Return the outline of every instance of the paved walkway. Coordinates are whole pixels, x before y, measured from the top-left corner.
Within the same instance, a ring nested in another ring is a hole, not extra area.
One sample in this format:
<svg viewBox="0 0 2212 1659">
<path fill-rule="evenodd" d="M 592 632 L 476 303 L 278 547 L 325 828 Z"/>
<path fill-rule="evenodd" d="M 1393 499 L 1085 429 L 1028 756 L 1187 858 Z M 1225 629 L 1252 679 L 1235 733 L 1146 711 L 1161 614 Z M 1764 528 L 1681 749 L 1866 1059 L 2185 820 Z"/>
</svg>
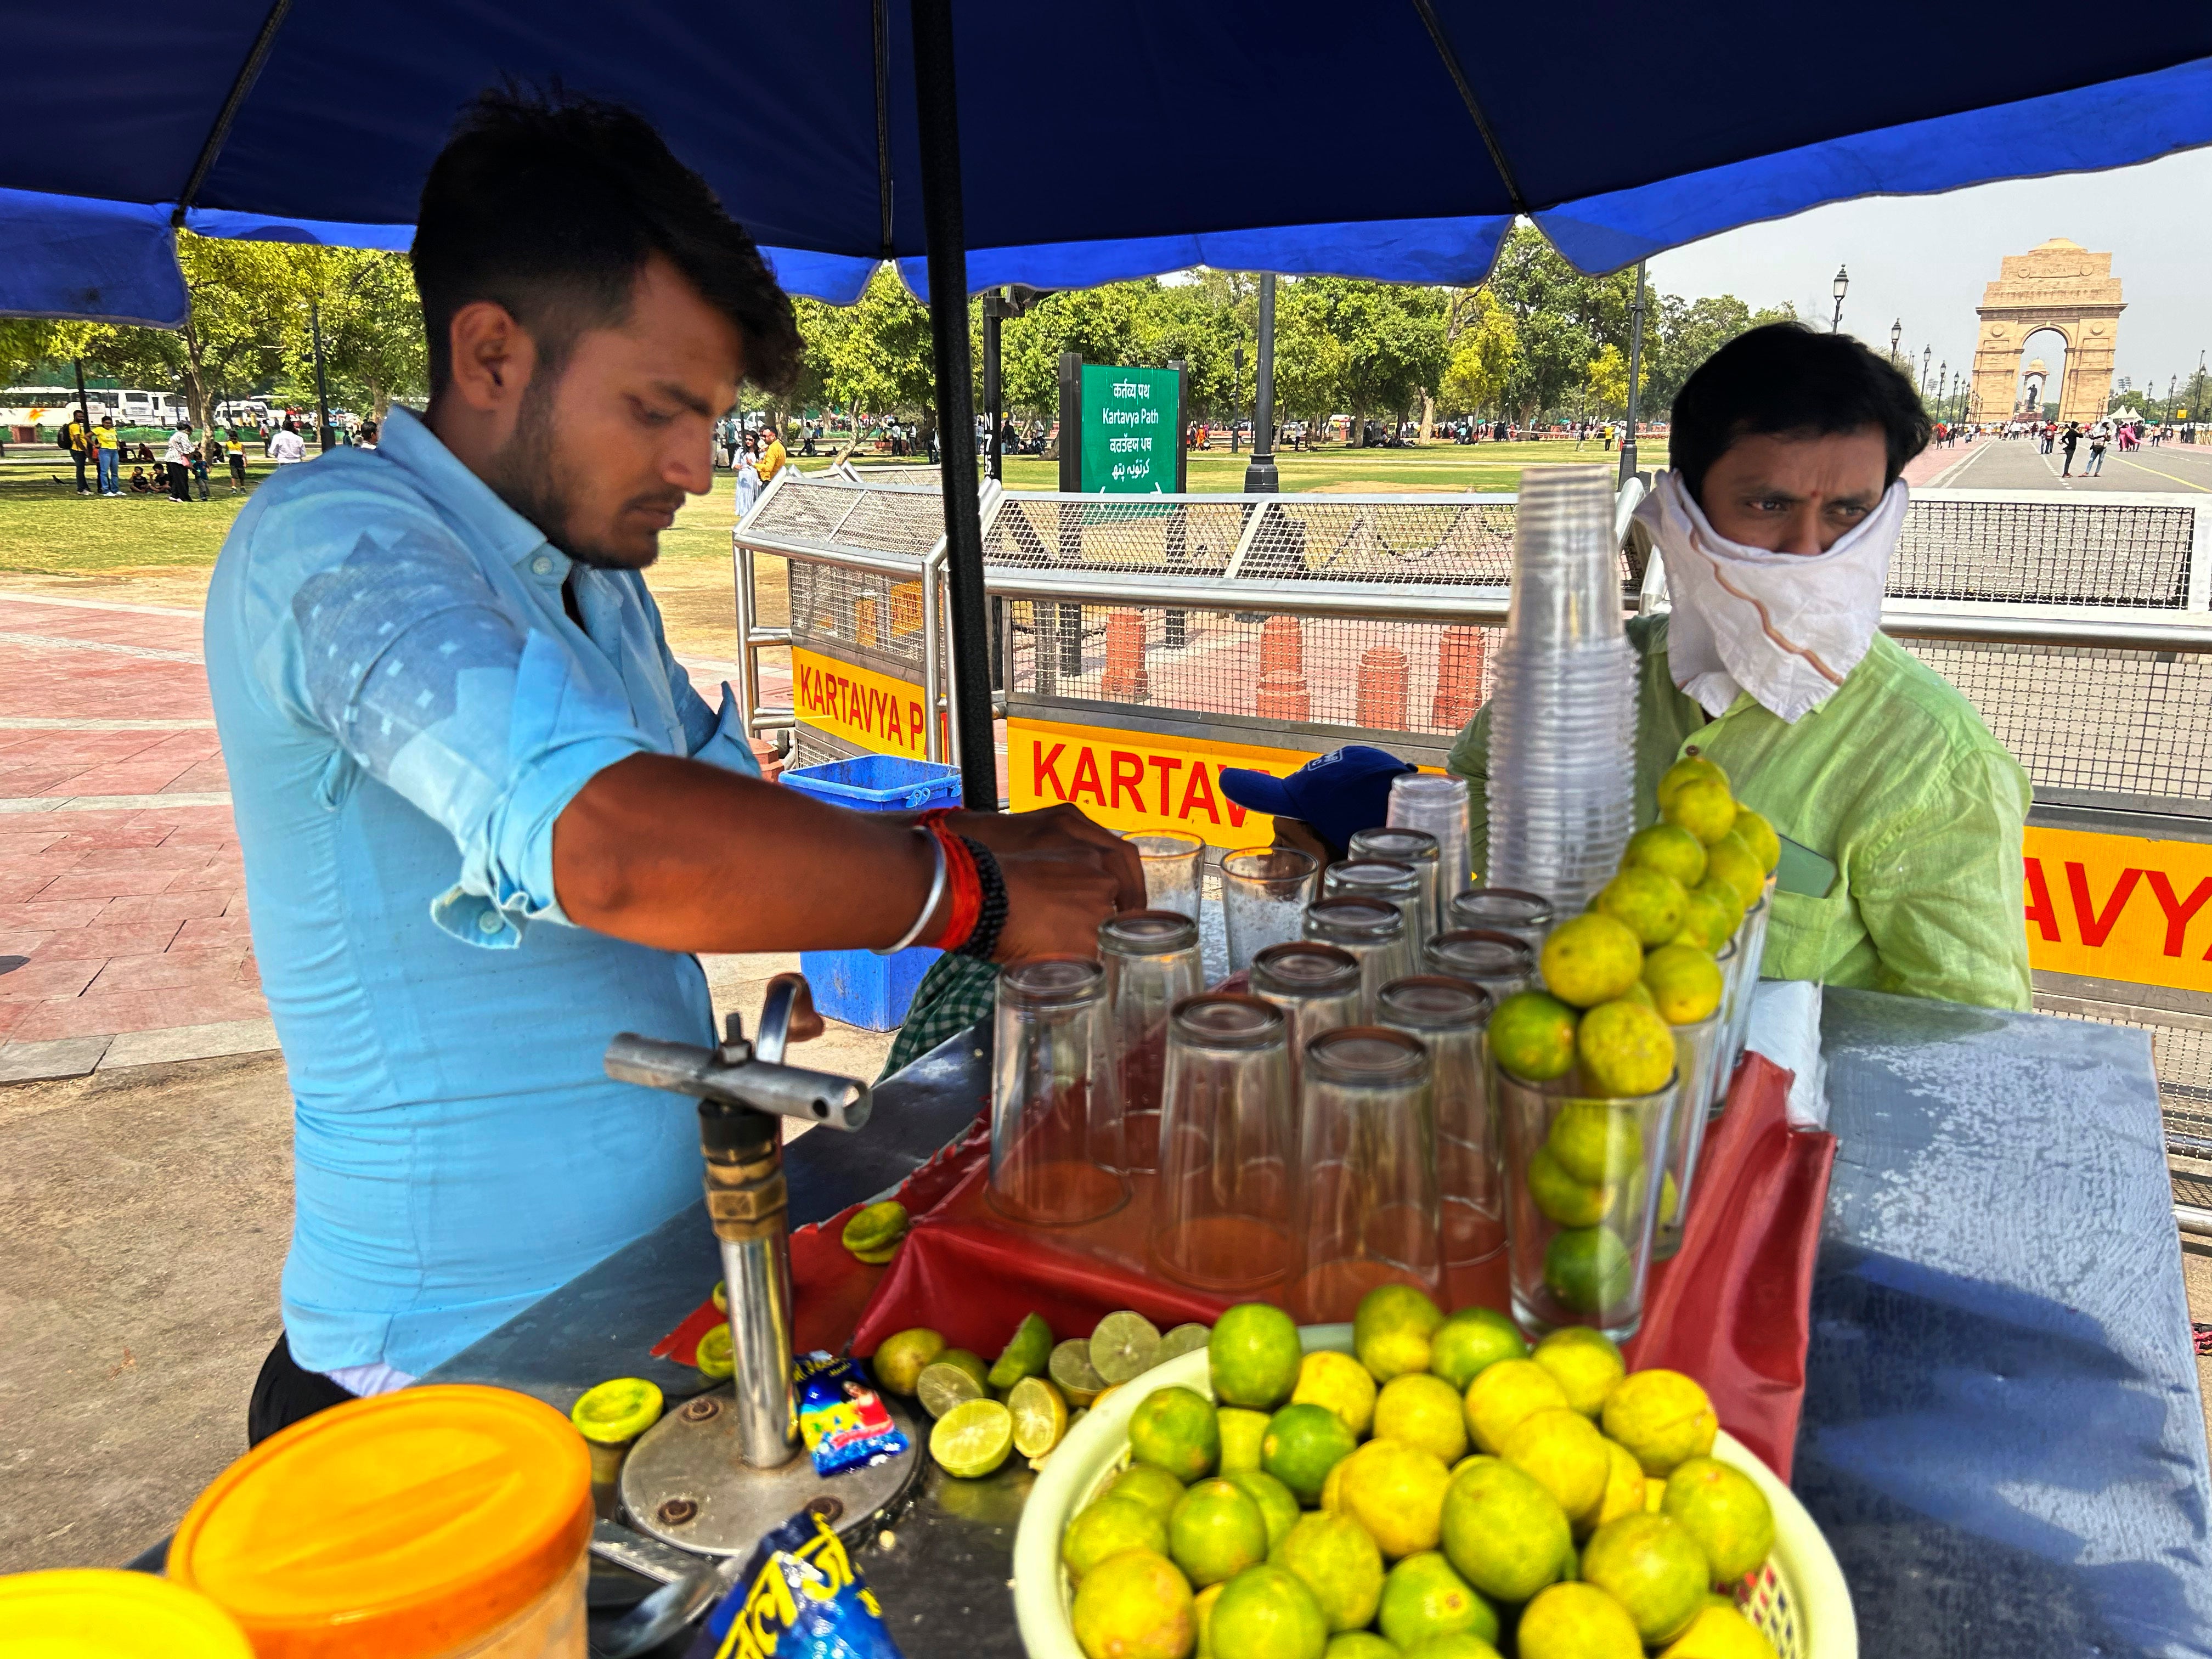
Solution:
<svg viewBox="0 0 2212 1659">
<path fill-rule="evenodd" d="M 2057 451 L 2046 457 L 2033 440 L 1982 438 L 1973 443 L 1928 452 L 1907 467 L 1906 477 L 1913 487 L 2088 493 L 2118 492 L 2168 493 L 2186 496 L 2212 492 L 2212 446 L 2153 445 L 2124 454 L 2115 447 L 2108 449 L 2102 473 L 2093 477 L 2081 475 L 2088 458 L 2086 442 L 2077 449 L 2072 477 L 2060 476 L 2065 457 Z"/>
</svg>

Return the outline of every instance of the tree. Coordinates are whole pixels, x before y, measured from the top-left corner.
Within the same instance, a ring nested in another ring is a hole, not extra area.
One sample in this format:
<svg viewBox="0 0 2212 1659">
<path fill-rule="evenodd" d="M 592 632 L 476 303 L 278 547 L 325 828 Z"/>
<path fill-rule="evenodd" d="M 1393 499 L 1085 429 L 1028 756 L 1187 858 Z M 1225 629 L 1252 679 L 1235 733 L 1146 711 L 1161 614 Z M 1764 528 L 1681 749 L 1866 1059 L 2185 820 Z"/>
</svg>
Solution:
<svg viewBox="0 0 2212 1659">
<path fill-rule="evenodd" d="M 334 404 L 362 404 L 380 422 L 392 399 L 419 396 L 427 392 L 428 360 L 425 329 L 410 265 L 404 255 L 391 252 L 320 247 L 299 249 L 295 271 L 306 301 L 319 307 L 325 373 Z M 303 313 L 286 319 L 283 331 L 283 369 L 305 402 L 312 400 L 315 386 L 312 316 Z"/>
<path fill-rule="evenodd" d="M 1619 346 L 1607 343 L 1589 363 L 1584 381 L 1590 401 L 1603 413 L 1626 415 L 1627 404 L 1628 360 Z M 1641 395 L 1650 381 L 1648 362 L 1638 362 L 1639 417 L 1642 413 Z"/>
<path fill-rule="evenodd" d="M 1500 406 L 1520 370 L 1521 343 L 1512 314 L 1486 287 L 1470 291 L 1458 310 L 1458 328 L 1448 367 L 1443 377 L 1437 401 L 1443 411 L 1449 415 L 1486 413 Z"/>
<path fill-rule="evenodd" d="M 1796 320 L 1795 308 L 1787 303 L 1778 308 L 1755 312 L 1731 294 L 1687 301 L 1678 295 L 1658 295 L 1652 301 L 1644 344 L 1644 361 L 1649 373 L 1640 407 L 1656 417 L 1670 410 L 1675 395 L 1693 371 L 1723 345 L 1749 329 L 1772 322 Z"/>
</svg>

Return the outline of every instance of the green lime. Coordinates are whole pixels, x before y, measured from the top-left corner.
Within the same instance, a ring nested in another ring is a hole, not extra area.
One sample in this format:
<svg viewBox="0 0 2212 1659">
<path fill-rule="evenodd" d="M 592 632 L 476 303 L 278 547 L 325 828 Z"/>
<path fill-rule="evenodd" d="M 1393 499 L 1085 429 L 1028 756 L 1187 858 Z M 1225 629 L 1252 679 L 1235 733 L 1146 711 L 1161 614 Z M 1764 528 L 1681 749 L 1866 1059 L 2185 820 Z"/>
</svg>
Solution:
<svg viewBox="0 0 2212 1659">
<path fill-rule="evenodd" d="M 1698 778 L 1683 783 L 1661 808 L 1662 820 L 1684 829 L 1710 849 L 1731 830 L 1738 810 L 1725 781 Z"/>
<path fill-rule="evenodd" d="M 1674 876 L 1645 866 L 1629 865 L 1621 869 L 1597 894 L 1592 908 L 1625 924 L 1646 949 L 1665 944 L 1680 931 L 1687 902 L 1687 891 Z"/>
<path fill-rule="evenodd" d="M 1222 1404 L 1270 1412 L 1287 1401 L 1297 1380 L 1303 1351 L 1296 1324 L 1287 1313 L 1270 1304 L 1255 1303 L 1231 1307 L 1217 1320 L 1207 1343 L 1214 1395 Z"/>
<path fill-rule="evenodd" d="M 1544 1257 L 1544 1281 L 1561 1305 L 1573 1312 L 1593 1315 L 1618 1307 L 1634 1288 L 1634 1264 L 1626 1244 L 1610 1227 L 1599 1226 L 1562 1231 L 1551 1240 Z"/>
<path fill-rule="evenodd" d="M 915 1395 L 926 1412 L 933 1419 L 941 1419 L 960 1405 L 983 1399 L 985 1393 L 983 1386 L 965 1367 L 939 1360 L 924 1367 L 916 1379 Z"/>
<path fill-rule="evenodd" d="M 1764 890 L 1766 871 L 1757 854 L 1733 829 L 1709 848 L 1708 881 L 1717 878 L 1727 881 L 1747 911 L 1758 902 Z"/>
<path fill-rule="evenodd" d="M 1535 1412 L 1519 1424 L 1507 1435 L 1500 1451 L 1504 1461 L 1534 1479 L 1549 1491 L 1571 1520 L 1595 1510 L 1603 1495 L 1611 1466 L 1603 1439 L 1591 1420 L 1568 1407 Z"/>
<path fill-rule="evenodd" d="M 1547 936 L 1540 955 L 1540 968 L 1546 988 L 1554 997 L 1577 1008 L 1588 1008 L 1623 996 L 1640 976 L 1644 946 L 1637 933 L 1622 921 L 1601 912 L 1587 912 L 1559 924 Z"/>
<path fill-rule="evenodd" d="M 1510 1319 L 1495 1310 L 1474 1306 L 1455 1312 L 1431 1336 L 1431 1371 L 1462 1395 L 1483 1369 L 1499 1359 L 1527 1358 L 1528 1346 Z"/>
<path fill-rule="evenodd" d="M 1692 890 L 1682 929 L 1670 943 L 1692 946 L 1709 953 L 1717 951 L 1729 940 L 1733 930 L 1729 908 L 1701 889 Z"/>
<path fill-rule="evenodd" d="M 1477 1376 L 1465 1395 L 1464 1411 L 1473 1442 L 1481 1449 L 1496 1455 L 1512 1429 L 1537 1411 L 1566 1406 L 1565 1393 L 1549 1372 L 1529 1359 L 1514 1358 L 1494 1362 Z"/>
<path fill-rule="evenodd" d="M 1366 1435 L 1371 1424 L 1377 1389 L 1375 1378 L 1358 1360 L 1340 1352 L 1320 1349 L 1304 1357 L 1291 1395 L 1292 1403 L 1320 1405 L 1334 1411 L 1355 1437 Z"/>
<path fill-rule="evenodd" d="M 1230 1473 L 1222 1477 L 1245 1494 L 1261 1512 L 1266 1528 L 1268 1550 L 1272 1551 L 1300 1517 L 1298 1500 L 1279 1480 L 1261 1469 Z"/>
<path fill-rule="evenodd" d="M 977 1399 L 955 1406 L 938 1419 L 930 1434 L 931 1455 L 948 1474 L 966 1480 L 990 1474 L 1004 1462 L 1012 1447 L 1014 1427 L 1013 1418 L 1005 1405 L 994 1401 Z"/>
<path fill-rule="evenodd" d="M 1592 1007 L 1583 1017 L 1577 1029 L 1577 1050 L 1585 1073 L 1596 1090 L 1611 1097 L 1648 1096 L 1665 1087 L 1676 1069 L 1677 1051 L 1673 1029 L 1654 1006 L 1625 997 Z"/>
<path fill-rule="evenodd" d="M 1604 1431 L 1635 1455 L 1648 1476 L 1665 1477 L 1685 1461 L 1710 1455 L 1719 1426 L 1708 1395 L 1695 1380 L 1674 1370 L 1654 1368 L 1633 1372 L 1616 1388 L 1602 1411 Z"/>
<path fill-rule="evenodd" d="M 1686 1632 L 1665 1650 L 1662 1659 L 1777 1659 L 1776 1650 L 1766 1636 L 1729 1601 L 1717 1598 L 1710 1600 Z"/>
<path fill-rule="evenodd" d="M 1772 1549 L 1776 1531 L 1772 1509 L 1760 1487 L 1741 1471 L 1709 1456 L 1698 1455 L 1679 1464 L 1667 1478 L 1662 1512 L 1680 1522 L 1710 1560 L 1713 1583 L 1730 1585 L 1759 1566 Z"/>
<path fill-rule="evenodd" d="M 1267 1413 L 1239 1407 L 1219 1407 L 1216 1413 L 1221 1448 L 1219 1468 L 1224 1474 L 1256 1469 L 1261 1468 L 1261 1448 L 1268 1420 Z"/>
<path fill-rule="evenodd" d="M 1105 1380 L 1099 1376 L 1091 1363 L 1089 1340 L 1077 1337 L 1056 1345 L 1048 1361 L 1048 1374 L 1072 1405 L 1088 1407 L 1107 1386 Z"/>
<path fill-rule="evenodd" d="M 1601 1101 L 1571 1099 L 1564 1103 L 1553 1121 L 1544 1145 L 1569 1176 L 1581 1182 L 1604 1184 L 1620 1181 L 1641 1164 L 1642 1137 L 1634 1115 Z"/>
<path fill-rule="evenodd" d="M 1468 1437 L 1461 1395 L 1443 1378 L 1425 1372 L 1396 1376 L 1382 1389 L 1376 1401 L 1371 1430 L 1376 1438 L 1398 1441 L 1419 1448 L 1449 1466 L 1467 1454 Z"/>
<path fill-rule="evenodd" d="M 1585 1583 L 1557 1583 L 1535 1596 L 1523 1611 L 1517 1630 L 1517 1652 L 1521 1659 L 1643 1659 L 1644 1648 L 1631 1615 L 1607 1593 Z"/>
<path fill-rule="evenodd" d="M 1169 1520 L 1169 1554 L 1194 1585 L 1202 1587 L 1226 1581 L 1246 1567 L 1266 1560 L 1268 1552 L 1267 1531 L 1261 1512 L 1241 1488 L 1224 1480 L 1211 1479 L 1194 1484 L 1177 1504 Z"/>
<path fill-rule="evenodd" d="M 1529 1161 L 1526 1178 L 1530 1194 L 1540 1212 L 1551 1220 L 1564 1226 L 1589 1226 L 1602 1218 L 1612 1200 L 1605 1185 L 1583 1182 L 1569 1173 L 1547 1147 L 1540 1146 Z"/>
<path fill-rule="evenodd" d="M 1444 1632 L 1426 1638 L 1402 1652 L 1407 1659 L 1499 1659 L 1498 1649 L 1473 1632 Z"/>
<path fill-rule="evenodd" d="M 1054 1386 L 1040 1376 L 1024 1376 L 1009 1389 L 1005 1403 L 1014 1419 L 1013 1440 L 1016 1450 L 1030 1459 L 1040 1459 L 1050 1453 L 1063 1438 L 1070 1425 L 1067 1405 Z"/>
<path fill-rule="evenodd" d="M 1162 1335 L 1152 1362 L 1156 1365 L 1206 1347 L 1210 1338 L 1210 1328 L 1202 1323 L 1188 1322 L 1172 1328 Z"/>
<path fill-rule="evenodd" d="M 1495 1008 L 1486 1030 L 1490 1053 L 1499 1066 L 1514 1077 L 1534 1082 L 1550 1081 L 1565 1075 L 1573 1064 L 1575 1033 L 1578 1018 L 1574 1009 L 1561 1000 L 1540 992 L 1523 991 L 1507 997 Z"/>
<path fill-rule="evenodd" d="M 1400 1376 L 1428 1370 L 1431 1361 L 1431 1340 L 1434 1330 L 1443 1322 L 1444 1314 L 1429 1297 L 1413 1286 L 1388 1284 L 1369 1291 L 1358 1304 L 1353 1322 L 1354 1347 L 1359 1360 L 1377 1382 L 1386 1382 Z"/>
<path fill-rule="evenodd" d="M 1760 814 L 1745 806 L 1739 800 L 1737 815 L 1730 833 L 1741 838 L 1756 860 L 1762 876 L 1773 872 L 1778 867 L 1781 849 L 1780 838 L 1769 821 Z"/>
<path fill-rule="evenodd" d="M 1145 1504 L 1165 1521 L 1185 1491 L 1184 1484 L 1166 1470 L 1142 1463 L 1133 1463 L 1117 1474 L 1102 1495 L 1126 1497 Z"/>
<path fill-rule="evenodd" d="M 1295 1403 L 1279 1409 L 1271 1419 L 1262 1444 L 1262 1468 L 1282 1482 L 1304 1504 L 1316 1502 L 1330 1471 L 1355 1449 L 1358 1440 L 1335 1413 L 1322 1406 Z"/>
<path fill-rule="evenodd" d="M 734 1358 L 732 1333 L 729 1325 L 723 1323 L 712 1328 L 699 1339 L 695 1351 L 695 1364 L 702 1376 L 711 1383 L 730 1378 L 734 1373 Z"/>
<path fill-rule="evenodd" d="M 1626 1374 L 1625 1361 L 1617 1346 L 1600 1332 L 1583 1327 L 1566 1327 L 1552 1333 L 1538 1343 L 1531 1357 L 1560 1383 L 1571 1407 L 1595 1420 L 1612 1393 Z"/>
<path fill-rule="evenodd" d="M 950 1364 L 967 1371 L 981 1389 L 988 1389 L 989 1367 L 979 1354 L 965 1348 L 949 1346 L 940 1352 L 933 1363 Z"/>
<path fill-rule="evenodd" d="M 1672 1025 L 1692 1024 L 1707 1018 L 1718 1010 L 1724 990 L 1724 977 L 1711 951 L 1686 944 L 1668 943 L 1646 956 L 1642 982 L 1652 999 L 1655 1010 Z"/>
<path fill-rule="evenodd" d="M 1046 1372 L 1054 1344 L 1050 1328 L 1042 1316 L 1033 1312 L 1026 1315 L 987 1375 L 986 1382 L 992 1389 L 1003 1392 L 1024 1378 L 1039 1376 Z"/>
<path fill-rule="evenodd" d="M 1160 1333 L 1152 1322 L 1134 1311 L 1123 1310 L 1108 1314 L 1099 1322 L 1090 1340 L 1090 1358 L 1094 1370 L 1109 1384 L 1125 1383 L 1152 1366 L 1161 1340 Z"/>
<path fill-rule="evenodd" d="M 1399 1659 L 1400 1650 L 1396 1645 L 1382 1637 L 1367 1631 L 1339 1632 L 1330 1638 L 1322 1659 Z"/>
<path fill-rule="evenodd" d="M 942 1355 L 948 1345 L 941 1334 L 926 1328 L 917 1328 L 898 1332 L 884 1339 L 870 1358 L 870 1365 L 878 1385 L 890 1391 L 909 1397 L 915 1393 L 921 1370 Z"/>
<path fill-rule="evenodd" d="M 1747 908 L 1741 902 L 1734 884 L 1717 875 L 1710 873 L 1695 891 L 1694 896 L 1703 896 L 1711 900 L 1722 912 L 1723 922 L 1712 948 L 1717 951 L 1721 943 L 1735 936 L 1741 925 Z"/>
<path fill-rule="evenodd" d="M 1494 1644 L 1500 1631 L 1496 1613 L 1440 1552 L 1430 1551 L 1406 1557 L 1388 1571 L 1382 1595 L 1377 1619 L 1384 1636 L 1403 1650 L 1436 1635 L 1468 1633 Z"/>
<path fill-rule="evenodd" d="M 1260 1564 L 1246 1569 L 1227 1583 L 1213 1607 L 1210 1631 L 1214 1653 L 1221 1659 L 1322 1659 L 1328 1644 L 1329 1626 L 1317 1599 L 1295 1574 L 1279 1565 Z M 1105 1656 L 1086 1649 L 1091 1659 L 1108 1659 Z"/>
<path fill-rule="evenodd" d="M 841 1241 L 846 1249 L 855 1254 L 877 1251 L 894 1244 L 907 1232 L 909 1216 L 902 1205 L 888 1200 L 860 1209 L 848 1222 L 842 1231 Z"/>
<path fill-rule="evenodd" d="M 1214 1606 L 1224 1589 L 1224 1585 L 1217 1583 L 1198 1591 L 1194 1601 L 1194 1613 L 1196 1627 L 1196 1653 L 1199 1659 L 1213 1659 L 1211 1633 L 1211 1616 Z"/>
<path fill-rule="evenodd" d="M 1523 1601 L 1559 1577 L 1563 1559 L 1571 1554 L 1572 1542 L 1568 1520 L 1549 1492 L 1533 1479 L 1503 1462 L 1486 1462 L 1464 1469 L 1450 1481 L 1442 1514 L 1442 1548 L 1455 1569 L 1477 1589 L 1492 1599 Z"/>
<path fill-rule="evenodd" d="M 1164 1554 L 1147 1549 L 1132 1549 L 1103 1561 L 1082 1579 L 1074 1598 L 1071 1616 L 1077 1640 L 1088 1659 L 1187 1659 L 1195 1643 L 1195 1618 L 1193 1593 L 1183 1576 Z"/>
<path fill-rule="evenodd" d="M 1686 890 L 1694 888 L 1705 874 L 1706 856 L 1703 844 L 1687 831 L 1670 823 L 1656 823 L 1632 836 L 1623 854 L 1623 867 L 1641 867 L 1665 874 Z"/>
<path fill-rule="evenodd" d="M 1162 1468 L 1184 1481 L 1196 1480 L 1214 1470 L 1219 1453 L 1218 1431 L 1212 1404 L 1188 1388 L 1170 1387 L 1157 1389 L 1138 1403 L 1129 1419 L 1129 1438 L 1133 1460 Z"/>
<path fill-rule="evenodd" d="M 571 1422 L 586 1440 L 599 1444 L 617 1445 L 633 1439 L 659 1419 L 665 1401 L 661 1389 L 647 1380 L 620 1377 L 603 1382 L 585 1392 L 570 1409 Z"/>
<path fill-rule="evenodd" d="M 1663 774 L 1656 788 L 1656 802 L 1662 810 L 1683 785 L 1696 781 L 1715 781 L 1724 787 L 1729 783 L 1727 774 L 1717 763 L 1702 756 L 1692 755 L 1679 759 Z"/>
<path fill-rule="evenodd" d="M 1364 1443 L 1340 1465 L 1335 1509 L 1358 1522 L 1386 1557 L 1394 1559 L 1436 1548 L 1439 1539 L 1443 1503 L 1450 1479 L 1445 1462 L 1431 1453 L 1396 1440 L 1376 1439 Z"/>
<path fill-rule="evenodd" d="M 1109 1493 L 1080 1510 L 1068 1524 L 1060 1546 L 1060 1559 L 1078 1583 L 1100 1562 L 1130 1549 L 1144 1549 L 1164 1554 L 1168 1550 L 1168 1529 L 1164 1519 L 1136 1498 Z"/>
<path fill-rule="evenodd" d="M 1271 1554 L 1270 1564 L 1287 1569 L 1303 1581 L 1321 1607 L 1332 1632 L 1360 1628 L 1375 1618 L 1385 1571 L 1376 1542 L 1356 1519 L 1341 1513 L 1318 1512 L 1304 1516 Z"/>
<path fill-rule="evenodd" d="M 1655 1646 L 1671 1641 L 1685 1632 L 1703 1607 L 1711 1572 L 1705 1555 L 1686 1526 L 1664 1514 L 1627 1515 L 1599 1528 L 1589 1541 L 1580 1559 L 1582 1579 L 1609 1593 L 1628 1612 L 1645 1644 Z"/>
<path fill-rule="evenodd" d="M 1577 1522 L 1578 1534 L 1626 1516 L 1647 1511 L 1647 1481 L 1634 1455 L 1615 1441 L 1606 1439 L 1603 1443 L 1607 1454 L 1609 1468 L 1606 1488 L 1596 1510 Z"/>
</svg>

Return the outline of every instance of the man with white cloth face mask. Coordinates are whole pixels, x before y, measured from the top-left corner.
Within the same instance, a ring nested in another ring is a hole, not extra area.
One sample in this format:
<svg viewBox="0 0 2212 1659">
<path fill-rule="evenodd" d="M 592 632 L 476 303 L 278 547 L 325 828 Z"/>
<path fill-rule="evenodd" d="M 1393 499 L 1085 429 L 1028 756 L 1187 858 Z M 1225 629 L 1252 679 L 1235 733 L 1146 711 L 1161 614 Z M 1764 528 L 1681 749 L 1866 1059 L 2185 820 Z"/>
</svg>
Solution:
<svg viewBox="0 0 2212 1659">
<path fill-rule="evenodd" d="M 1907 379 L 1854 339 L 1785 323 L 1747 331 L 1716 353 L 1687 380 L 1673 405 L 1671 459 L 1637 515 L 1662 557 L 1674 610 L 1628 623 L 1639 660 L 1636 793 L 1640 824 L 1652 821 L 1657 780 L 1678 758 L 1705 755 L 1726 770 L 1739 799 L 1814 857 L 1786 856 L 1761 962 L 1763 977 L 1805 980 L 2019 1010 L 2031 1006 L 2023 909 L 2021 842 L 2031 788 L 2022 770 L 1956 689 L 1877 629 L 1887 571 L 1907 506 L 1902 469 L 1928 442 L 1930 423 Z M 1471 787 L 1477 868 L 1486 850 L 1488 715 L 1479 711 L 1449 761 Z"/>
</svg>

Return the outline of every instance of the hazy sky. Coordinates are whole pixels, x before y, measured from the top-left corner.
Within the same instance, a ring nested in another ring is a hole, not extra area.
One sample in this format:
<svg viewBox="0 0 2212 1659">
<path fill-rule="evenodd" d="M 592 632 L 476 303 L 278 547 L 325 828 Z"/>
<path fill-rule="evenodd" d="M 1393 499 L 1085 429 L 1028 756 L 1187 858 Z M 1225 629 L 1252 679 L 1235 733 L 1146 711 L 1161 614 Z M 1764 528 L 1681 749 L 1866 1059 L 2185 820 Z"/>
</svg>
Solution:
<svg viewBox="0 0 2212 1659">
<path fill-rule="evenodd" d="M 1801 316 L 1826 324 L 1832 311 L 1831 283 L 1839 263 L 1850 271 L 1843 325 L 1887 355 L 1893 319 L 1903 320 L 1903 346 L 1917 360 L 1926 344 L 1956 370 L 1971 358 L 1984 286 L 1998 276 L 2000 258 L 2062 235 L 2098 252 L 2111 252 L 2126 306 L 2118 325 L 2116 374 L 2164 392 L 2168 375 L 2192 373 L 2212 336 L 2212 148 L 2116 171 L 2002 182 L 1935 196 L 1869 198 L 1814 209 L 1790 218 L 1745 228 L 1654 258 L 1649 273 L 1657 289 L 1692 296 L 1732 292 L 1754 307 L 1794 301 Z"/>
</svg>

